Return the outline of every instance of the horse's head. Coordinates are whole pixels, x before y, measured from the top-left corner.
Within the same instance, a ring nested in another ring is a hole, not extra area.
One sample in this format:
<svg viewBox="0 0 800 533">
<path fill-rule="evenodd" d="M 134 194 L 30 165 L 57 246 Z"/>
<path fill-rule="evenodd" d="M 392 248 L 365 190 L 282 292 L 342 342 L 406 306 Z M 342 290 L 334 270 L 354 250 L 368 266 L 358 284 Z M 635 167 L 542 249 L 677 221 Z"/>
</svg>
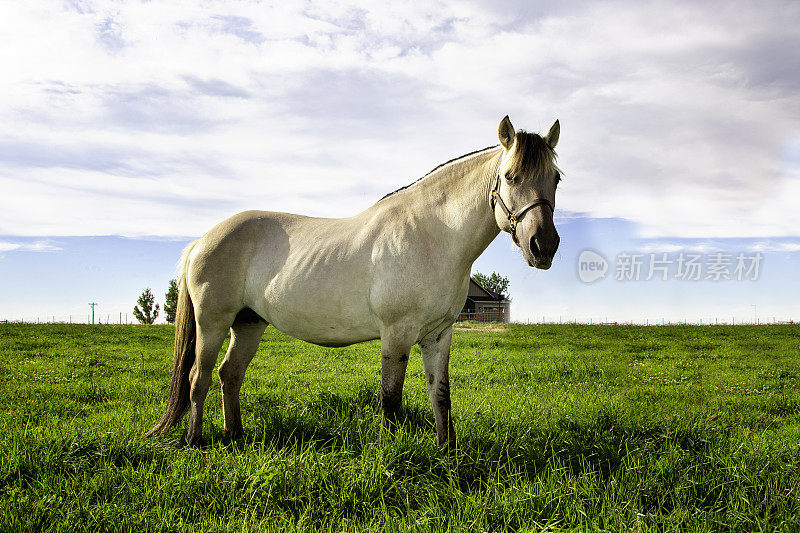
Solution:
<svg viewBox="0 0 800 533">
<path fill-rule="evenodd" d="M 497 175 L 494 180 L 491 201 L 497 223 L 501 229 L 510 233 L 529 265 L 543 269 L 549 268 L 560 241 L 553 219 L 553 210 L 557 185 L 560 180 L 560 175 L 554 161 L 556 156 L 554 149 L 559 139 L 560 127 L 557 120 L 544 137 L 521 130 L 515 131 L 507 115 L 499 125 L 498 136 L 503 148 Z"/>
</svg>

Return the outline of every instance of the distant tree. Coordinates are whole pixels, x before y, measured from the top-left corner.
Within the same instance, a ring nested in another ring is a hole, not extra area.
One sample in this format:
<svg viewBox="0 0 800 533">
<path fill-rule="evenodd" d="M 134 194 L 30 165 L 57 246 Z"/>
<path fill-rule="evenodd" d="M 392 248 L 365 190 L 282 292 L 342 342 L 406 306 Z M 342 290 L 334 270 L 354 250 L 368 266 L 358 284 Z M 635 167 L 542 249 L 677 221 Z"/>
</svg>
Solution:
<svg viewBox="0 0 800 533">
<path fill-rule="evenodd" d="M 165 318 L 168 323 L 174 324 L 178 298 L 178 287 L 176 278 L 169 281 L 169 287 L 165 295 L 165 301 L 163 309 L 164 310 Z"/>
<path fill-rule="evenodd" d="M 499 273 L 495 272 L 488 276 L 477 271 L 476 273 L 472 274 L 472 278 L 481 286 L 494 292 L 504 296 L 506 298 L 510 297 L 509 296 L 508 292 L 509 282 L 508 278 L 501 276 Z"/>
<path fill-rule="evenodd" d="M 143 324 L 153 324 L 159 313 L 159 304 L 154 304 L 154 296 L 149 286 L 140 296 L 137 302 L 139 304 L 134 307 L 133 314 L 138 321 Z"/>
</svg>

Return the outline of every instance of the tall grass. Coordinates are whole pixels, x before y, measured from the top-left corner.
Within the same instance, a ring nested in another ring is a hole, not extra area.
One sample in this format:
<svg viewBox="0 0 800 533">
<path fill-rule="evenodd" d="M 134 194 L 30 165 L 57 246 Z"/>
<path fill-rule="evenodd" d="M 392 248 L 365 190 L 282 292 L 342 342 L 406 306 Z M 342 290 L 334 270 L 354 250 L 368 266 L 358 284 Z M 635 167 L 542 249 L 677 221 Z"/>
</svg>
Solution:
<svg viewBox="0 0 800 533">
<path fill-rule="evenodd" d="M 510 326 L 498 332 L 456 331 L 451 362 L 453 408 L 459 447 L 450 455 L 436 448 L 419 352 L 412 354 L 405 386 L 403 424 L 393 432 L 382 431 L 376 392 L 379 380 L 379 343 L 373 342 L 339 349 L 319 348 L 268 330 L 247 375 L 242 393 L 245 438 L 234 442 L 224 437 L 218 382 L 206 403 L 208 450 L 199 451 L 182 446 L 183 426 L 161 440 L 138 437 L 158 419 L 166 395 L 172 328 L 164 326 L 0 325 L 3 378 L 0 389 L 0 531 L 118 530 L 122 531 L 403 530 L 497 530 L 800 531 L 800 347 L 798 326 L 590 326 L 580 325 Z"/>
</svg>

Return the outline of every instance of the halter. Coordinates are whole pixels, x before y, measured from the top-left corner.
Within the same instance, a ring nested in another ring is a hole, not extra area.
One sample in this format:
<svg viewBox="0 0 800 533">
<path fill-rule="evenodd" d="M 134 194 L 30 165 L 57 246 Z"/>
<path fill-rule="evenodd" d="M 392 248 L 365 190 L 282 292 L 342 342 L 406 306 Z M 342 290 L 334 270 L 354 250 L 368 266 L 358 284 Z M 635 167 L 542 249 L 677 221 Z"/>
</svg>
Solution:
<svg viewBox="0 0 800 533">
<path fill-rule="evenodd" d="M 549 200 L 540 198 L 520 209 L 515 212 L 513 212 L 507 207 L 500 194 L 501 166 L 500 164 L 497 174 L 494 185 L 490 194 L 489 202 L 493 212 L 498 204 L 507 217 L 511 231 L 510 231 L 513 241 L 519 245 L 516 235 L 516 229 L 519 221 L 526 212 L 536 207 L 544 205 L 549 207 L 552 213 L 554 210 L 554 206 Z"/>
</svg>

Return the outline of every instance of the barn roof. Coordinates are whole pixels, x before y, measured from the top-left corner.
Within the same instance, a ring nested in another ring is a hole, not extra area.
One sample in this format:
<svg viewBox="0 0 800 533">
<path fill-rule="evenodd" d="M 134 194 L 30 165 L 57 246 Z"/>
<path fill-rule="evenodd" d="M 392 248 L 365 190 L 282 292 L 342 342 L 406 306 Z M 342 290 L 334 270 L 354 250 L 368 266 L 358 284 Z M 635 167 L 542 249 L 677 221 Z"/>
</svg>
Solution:
<svg viewBox="0 0 800 533">
<path fill-rule="evenodd" d="M 470 278 L 470 289 L 468 293 L 468 299 L 475 301 L 508 301 L 504 296 L 484 287 L 472 278 Z"/>
</svg>

